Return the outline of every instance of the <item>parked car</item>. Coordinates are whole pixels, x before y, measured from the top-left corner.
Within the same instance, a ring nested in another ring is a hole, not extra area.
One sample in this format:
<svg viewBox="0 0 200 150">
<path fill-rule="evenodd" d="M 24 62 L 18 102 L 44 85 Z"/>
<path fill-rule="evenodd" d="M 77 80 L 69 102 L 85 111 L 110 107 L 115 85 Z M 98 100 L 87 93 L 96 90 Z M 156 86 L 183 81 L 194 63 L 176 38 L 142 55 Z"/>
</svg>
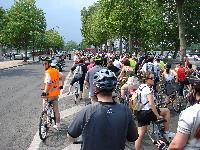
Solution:
<svg viewBox="0 0 200 150">
<path fill-rule="evenodd" d="M 31 55 L 31 52 L 27 52 L 27 59 L 26 57 L 27 60 L 30 59 Z M 25 53 L 22 53 L 23 57 L 24 60 L 25 57 Z"/>
<path fill-rule="evenodd" d="M 23 60 L 23 54 L 16 53 L 14 56 L 14 59 L 17 60 Z"/>
</svg>

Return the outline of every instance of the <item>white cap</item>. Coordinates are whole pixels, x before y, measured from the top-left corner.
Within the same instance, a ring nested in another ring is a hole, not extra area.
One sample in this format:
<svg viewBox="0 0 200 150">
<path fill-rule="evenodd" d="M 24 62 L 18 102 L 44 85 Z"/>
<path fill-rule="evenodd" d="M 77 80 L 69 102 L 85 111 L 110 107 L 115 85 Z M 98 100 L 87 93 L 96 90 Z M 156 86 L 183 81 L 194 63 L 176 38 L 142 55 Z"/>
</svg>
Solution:
<svg viewBox="0 0 200 150">
<path fill-rule="evenodd" d="M 57 62 L 56 60 L 52 60 L 51 66 L 54 67 L 56 66 Z"/>
</svg>

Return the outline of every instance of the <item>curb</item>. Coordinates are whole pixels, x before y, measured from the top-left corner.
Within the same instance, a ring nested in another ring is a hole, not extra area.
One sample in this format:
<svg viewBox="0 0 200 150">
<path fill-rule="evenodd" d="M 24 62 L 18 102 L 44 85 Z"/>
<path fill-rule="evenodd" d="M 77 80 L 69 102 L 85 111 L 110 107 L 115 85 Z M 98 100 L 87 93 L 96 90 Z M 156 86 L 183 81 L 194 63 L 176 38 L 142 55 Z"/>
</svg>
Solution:
<svg viewBox="0 0 200 150">
<path fill-rule="evenodd" d="M 0 69 L 1 70 L 7 70 L 13 68 L 19 67 L 25 65 L 34 64 L 35 63 L 39 63 L 39 61 L 35 61 L 33 62 L 22 62 L 22 64 L 15 65 L 10 67 Z"/>
</svg>

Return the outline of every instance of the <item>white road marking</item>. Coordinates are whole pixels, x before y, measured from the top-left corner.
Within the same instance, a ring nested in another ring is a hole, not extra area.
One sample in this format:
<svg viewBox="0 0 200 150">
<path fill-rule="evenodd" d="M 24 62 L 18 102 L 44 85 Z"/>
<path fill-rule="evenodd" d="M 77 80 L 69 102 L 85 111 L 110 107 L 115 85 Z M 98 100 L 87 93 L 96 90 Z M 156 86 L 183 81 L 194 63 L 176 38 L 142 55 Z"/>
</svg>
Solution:
<svg viewBox="0 0 200 150">
<path fill-rule="evenodd" d="M 80 150 L 81 146 L 81 144 L 70 144 L 70 145 L 63 149 L 64 150 Z"/>
<path fill-rule="evenodd" d="M 71 108 L 65 110 L 61 112 L 61 119 L 63 119 L 76 113 L 80 111 L 83 106 L 84 105 L 80 106 L 82 105 L 78 105 L 76 106 L 75 106 Z M 28 149 L 29 150 L 34 150 L 39 149 L 39 146 L 41 142 L 39 135 L 39 130 L 35 135 L 33 140 L 31 144 Z"/>
<path fill-rule="evenodd" d="M 61 119 L 63 119 L 76 113 L 80 111 L 83 106 L 79 105 L 72 107 L 68 109 L 64 110 L 61 113 L 60 111 L 61 116 Z M 38 133 L 36 133 L 32 142 L 28 149 L 29 150 L 34 150 L 39 149 L 39 146 L 41 142 L 39 135 L 39 131 L 36 132 Z M 63 89 L 68 85 L 68 82 L 70 78 L 71 73 L 69 72 L 64 83 Z M 69 96 L 71 96 L 66 94 L 67 93 L 63 94 L 63 90 L 62 89 L 60 96 L 59 95 L 59 99 Z"/>
</svg>

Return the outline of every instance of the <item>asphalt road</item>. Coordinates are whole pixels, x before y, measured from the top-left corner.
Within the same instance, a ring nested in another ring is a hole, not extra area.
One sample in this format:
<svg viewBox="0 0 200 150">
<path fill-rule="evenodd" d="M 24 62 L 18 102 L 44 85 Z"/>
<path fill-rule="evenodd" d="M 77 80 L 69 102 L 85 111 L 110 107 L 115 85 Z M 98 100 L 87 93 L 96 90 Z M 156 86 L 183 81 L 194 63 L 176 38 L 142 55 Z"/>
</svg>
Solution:
<svg viewBox="0 0 200 150">
<path fill-rule="evenodd" d="M 67 76 L 66 81 L 66 85 L 62 96 L 59 101 L 59 107 L 61 112 L 64 112 L 65 110 L 69 110 L 68 114 L 62 117 L 61 124 L 61 130 L 60 132 L 52 130 L 49 136 L 45 142 L 38 141 L 37 136 L 38 127 L 39 119 L 42 108 L 42 102 L 40 96 L 41 92 L 40 90 L 42 83 L 44 70 L 42 64 L 34 64 L 23 66 L 13 69 L 2 71 L 0 71 L 0 110 L 0 150 L 16 150 L 37 149 L 45 150 L 47 149 L 72 150 L 76 150 L 76 145 L 69 147 L 70 143 L 66 136 L 66 130 L 67 126 L 73 117 L 74 115 L 70 115 L 70 108 L 74 108 L 75 105 L 73 99 L 73 95 L 68 96 L 64 93 L 67 92 L 68 86 L 71 76 L 68 75 L 69 68 L 72 66 L 72 62 L 67 60 L 64 75 Z M 157 149 L 152 144 L 150 140 L 146 137 L 143 143 L 143 148 L 148 150 L 149 149 Z M 175 131 L 177 124 L 177 120 L 178 114 L 172 113 L 171 125 L 173 130 Z M 128 149 L 133 149 L 133 143 L 127 143 Z M 82 106 L 85 102 L 81 102 L 77 104 Z"/>
</svg>

